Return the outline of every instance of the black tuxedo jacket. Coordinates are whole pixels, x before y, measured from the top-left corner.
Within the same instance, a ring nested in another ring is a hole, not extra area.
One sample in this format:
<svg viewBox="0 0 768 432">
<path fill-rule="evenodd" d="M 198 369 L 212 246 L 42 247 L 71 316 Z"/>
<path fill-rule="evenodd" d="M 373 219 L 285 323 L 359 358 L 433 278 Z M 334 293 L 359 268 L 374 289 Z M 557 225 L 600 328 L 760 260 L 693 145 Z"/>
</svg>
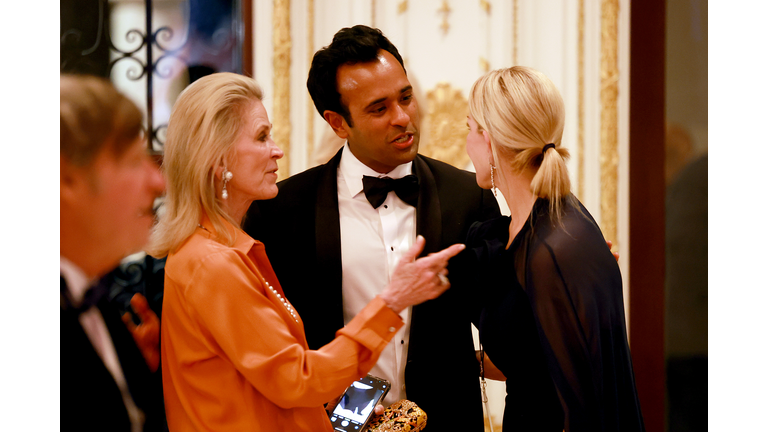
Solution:
<svg viewBox="0 0 768 432">
<path fill-rule="evenodd" d="M 60 311 L 60 430 L 95 431 L 131 431 L 131 426 L 121 393 L 116 383 L 89 340 L 79 321 L 77 312 L 63 305 Z M 104 298 L 97 305 L 102 315 L 118 356 L 133 401 L 145 414 L 144 431 L 166 431 L 161 377 L 159 372 L 152 373 L 122 320 L 116 307 Z M 61 279 L 62 286 L 66 283 Z"/>
<path fill-rule="evenodd" d="M 245 231 L 254 238 L 262 241 L 287 297 L 302 316 L 310 349 L 317 349 L 334 340 L 336 331 L 344 326 L 341 280 L 342 273 L 337 184 L 337 168 L 342 155 L 340 150 L 328 163 L 296 175 L 279 183 L 279 195 L 271 200 L 253 202 L 246 219 Z M 405 372 L 406 394 L 427 413 L 429 430 L 483 431 L 483 419 L 479 385 L 479 367 L 474 352 L 469 313 L 464 306 L 470 287 L 454 285 L 440 297 L 416 306 L 412 309 L 409 350 Z M 420 194 L 416 210 L 417 232 L 425 237 L 424 255 L 437 251 L 456 243 L 462 243 L 472 222 L 499 216 L 499 207 L 493 195 L 477 186 L 474 174 L 461 170 L 439 161 L 418 155 L 413 162 L 413 172 L 419 179 Z M 449 276 L 463 270 L 449 266 Z"/>
</svg>

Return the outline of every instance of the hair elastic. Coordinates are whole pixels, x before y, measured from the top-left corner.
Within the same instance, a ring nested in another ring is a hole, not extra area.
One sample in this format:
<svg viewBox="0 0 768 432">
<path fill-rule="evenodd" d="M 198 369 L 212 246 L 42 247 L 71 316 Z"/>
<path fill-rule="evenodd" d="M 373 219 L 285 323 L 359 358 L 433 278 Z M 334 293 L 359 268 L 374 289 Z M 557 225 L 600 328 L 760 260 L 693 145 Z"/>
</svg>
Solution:
<svg viewBox="0 0 768 432">
<path fill-rule="evenodd" d="M 549 143 L 544 146 L 542 150 L 542 155 L 544 155 L 548 149 L 549 150 L 550 148 L 554 149 L 555 148 L 555 144 L 553 143 Z"/>
</svg>

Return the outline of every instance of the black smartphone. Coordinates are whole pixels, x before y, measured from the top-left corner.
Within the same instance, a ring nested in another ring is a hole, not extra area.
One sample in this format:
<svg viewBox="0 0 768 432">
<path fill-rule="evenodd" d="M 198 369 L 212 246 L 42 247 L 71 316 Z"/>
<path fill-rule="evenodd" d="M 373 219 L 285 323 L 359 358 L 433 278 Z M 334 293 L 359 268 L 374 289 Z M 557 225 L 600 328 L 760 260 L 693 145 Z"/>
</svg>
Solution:
<svg viewBox="0 0 768 432">
<path fill-rule="evenodd" d="M 384 397 L 390 389 L 390 383 L 386 380 L 369 374 L 349 386 L 337 404 L 329 414 L 332 425 L 336 431 L 349 432 L 362 431 L 364 427 L 374 414 L 374 408 Z"/>
</svg>

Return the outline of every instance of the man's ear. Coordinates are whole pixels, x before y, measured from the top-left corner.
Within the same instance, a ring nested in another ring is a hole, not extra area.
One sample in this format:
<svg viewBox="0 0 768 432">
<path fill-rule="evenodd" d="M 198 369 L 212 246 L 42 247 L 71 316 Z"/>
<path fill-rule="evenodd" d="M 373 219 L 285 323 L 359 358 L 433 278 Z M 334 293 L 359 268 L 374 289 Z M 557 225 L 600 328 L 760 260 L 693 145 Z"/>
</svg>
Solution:
<svg viewBox="0 0 768 432">
<path fill-rule="evenodd" d="M 340 114 L 333 111 L 327 110 L 323 112 L 323 116 L 326 121 L 331 127 L 336 134 L 338 136 L 343 139 L 347 139 L 349 135 L 346 129 L 348 126 L 344 117 Z"/>
<path fill-rule="evenodd" d="M 83 169 L 77 167 L 71 163 L 64 157 L 60 157 L 60 180 L 61 184 L 60 195 L 61 202 L 71 202 L 77 199 L 77 198 L 87 184 L 84 174 Z"/>
</svg>

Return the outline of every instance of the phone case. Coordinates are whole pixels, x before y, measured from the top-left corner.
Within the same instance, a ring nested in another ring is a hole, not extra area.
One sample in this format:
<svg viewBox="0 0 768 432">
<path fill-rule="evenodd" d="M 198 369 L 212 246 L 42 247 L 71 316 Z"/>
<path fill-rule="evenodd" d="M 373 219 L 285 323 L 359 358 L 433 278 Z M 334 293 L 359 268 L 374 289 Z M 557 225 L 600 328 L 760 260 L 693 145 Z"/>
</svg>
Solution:
<svg viewBox="0 0 768 432">
<path fill-rule="evenodd" d="M 335 430 L 347 430 L 353 432 L 362 432 L 370 421 L 375 415 L 373 412 L 373 408 L 380 403 L 389 390 L 390 384 L 387 380 L 369 374 L 352 384 L 337 402 L 335 406 L 328 412 L 330 420 Z M 366 387 L 356 386 L 357 383 Z M 356 390 L 351 387 L 358 387 Z M 373 394 L 369 393 L 373 390 Z"/>
<path fill-rule="evenodd" d="M 413 402 L 408 400 L 401 400 L 389 406 L 381 416 L 374 416 L 369 422 L 365 432 L 381 432 L 394 431 L 411 432 L 420 431 L 426 426 L 427 420 L 427 414 Z"/>
</svg>

